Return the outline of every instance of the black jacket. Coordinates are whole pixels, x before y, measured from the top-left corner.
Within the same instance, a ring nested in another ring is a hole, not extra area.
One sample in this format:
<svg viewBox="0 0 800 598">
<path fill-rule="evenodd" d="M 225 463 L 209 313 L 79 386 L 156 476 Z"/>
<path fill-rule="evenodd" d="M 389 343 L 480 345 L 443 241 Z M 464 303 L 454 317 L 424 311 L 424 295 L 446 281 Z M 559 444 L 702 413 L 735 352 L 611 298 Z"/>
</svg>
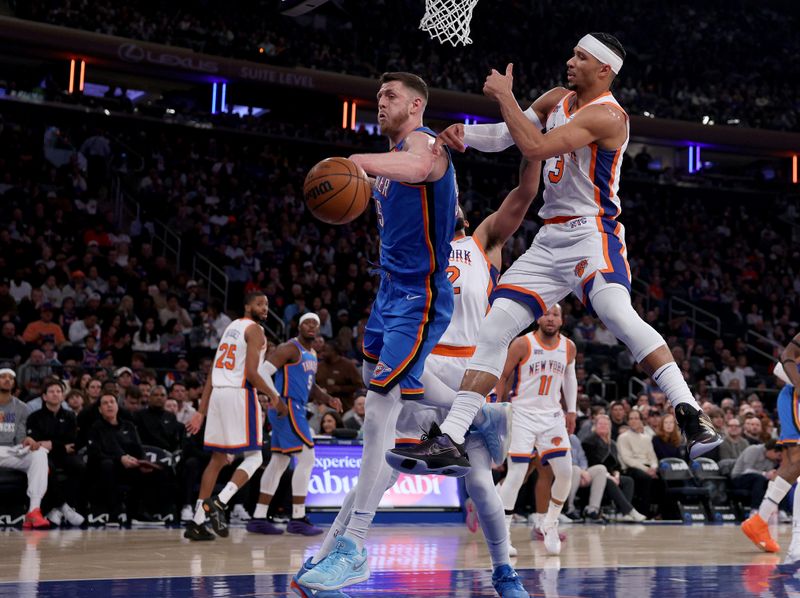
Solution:
<svg viewBox="0 0 800 598">
<path fill-rule="evenodd" d="M 114 426 L 102 418 L 93 424 L 88 437 L 88 453 L 90 463 L 96 463 L 104 459 L 111 459 L 117 463 L 123 455 L 129 455 L 140 459 L 145 456 L 139 436 L 133 423 L 118 418 L 118 424 Z"/>
<path fill-rule="evenodd" d="M 64 445 L 75 443 L 77 434 L 77 420 L 75 414 L 61 407 L 55 414 L 44 405 L 42 408 L 32 413 L 27 420 L 27 435 L 37 441 L 52 441 L 50 456 L 57 461 L 66 455 Z"/>
<path fill-rule="evenodd" d="M 184 436 L 184 426 L 178 422 L 174 414 L 166 411 L 162 408 L 148 407 L 133 414 L 133 419 L 140 437 L 142 444 L 161 448 L 168 451 L 173 452 L 181 448 Z"/>
<path fill-rule="evenodd" d="M 605 465 L 609 473 L 613 473 L 621 470 L 621 466 L 618 456 L 616 442 L 612 439 L 609 445 L 596 434 L 592 433 L 582 444 L 587 460 L 589 466 L 600 464 Z"/>
</svg>

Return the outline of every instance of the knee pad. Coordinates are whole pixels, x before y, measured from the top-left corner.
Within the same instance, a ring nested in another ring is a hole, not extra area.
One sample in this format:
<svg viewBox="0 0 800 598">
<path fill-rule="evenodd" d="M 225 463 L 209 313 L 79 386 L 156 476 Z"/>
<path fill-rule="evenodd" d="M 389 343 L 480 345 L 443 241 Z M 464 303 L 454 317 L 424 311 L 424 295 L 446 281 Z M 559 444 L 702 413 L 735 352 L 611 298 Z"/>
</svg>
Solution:
<svg viewBox="0 0 800 598">
<path fill-rule="evenodd" d="M 236 468 L 245 471 L 248 475 L 248 477 L 252 477 L 256 470 L 259 468 L 263 461 L 262 453 L 259 451 L 252 451 L 244 453 L 244 461 Z"/>
<path fill-rule="evenodd" d="M 605 282 L 602 276 L 598 276 L 590 298 L 592 308 L 608 329 L 621 341 L 628 347 L 637 362 L 641 362 L 644 358 L 665 343 L 661 335 L 645 322 L 641 318 L 632 307 L 628 291 L 622 286 L 618 284 Z"/>
<path fill-rule="evenodd" d="M 498 298 L 494 302 L 490 311 L 480 326 L 478 342 L 475 352 L 469 363 L 468 369 L 483 371 L 499 377 L 502 372 L 509 346 L 516 336 L 533 322 L 534 316 L 531 310 L 525 305 L 506 298 Z"/>
<path fill-rule="evenodd" d="M 568 499 L 572 481 L 572 465 L 570 456 L 557 457 L 547 461 L 553 471 L 554 477 L 551 492 L 551 497 L 560 502 L 564 502 Z"/>
</svg>

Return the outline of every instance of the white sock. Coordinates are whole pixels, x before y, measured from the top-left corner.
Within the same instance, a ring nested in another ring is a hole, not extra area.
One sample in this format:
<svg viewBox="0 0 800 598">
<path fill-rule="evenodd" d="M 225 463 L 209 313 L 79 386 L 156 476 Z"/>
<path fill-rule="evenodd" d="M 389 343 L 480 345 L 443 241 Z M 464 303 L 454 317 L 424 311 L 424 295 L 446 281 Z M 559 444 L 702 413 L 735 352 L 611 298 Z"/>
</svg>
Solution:
<svg viewBox="0 0 800 598">
<path fill-rule="evenodd" d="M 368 530 L 376 512 L 366 512 L 354 510 L 350 518 L 347 528 L 346 535 L 355 541 L 357 550 L 359 552 L 363 549 Z"/>
<path fill-rule="evenodd" d="M 653 380 L 666 395 L 673 408 L 677 407 L 680 403 L 686 403 L 698 410 L 699 406 L 694 398 L 676 363 L 670 362 L 660 367 L 652 376 Z"/>
<path fill-rule="evenodd" d="M 253 517 L 256 519 L 264 519 L 267 517 L 269 506 L 268 504 L 257 503 L 254 510 Z"/>
<path fill-rule="evenodd" d="M 534 529 L 539 530 L 540 530 L 542 526 L 542 522 L 544 518 L 544 514 L 541 514 L 537 512 L 533 514 L 533 525 Z"/>
<path fill-rule="evenodd" d="M 506 526 L 509 530 L 511 525 L 513 517 L 513 514 L 505 513 L 504 518 L 505 516 L 505 520 Z"/>
<path fill-rule="evenodd" d="M 461 390 L 457 394 L 456 399 L 445 420 L 440 427 L 441 431 L 449 436 L 456 444 L 463 444 L 465 435 L 480 409 L 485 402 L 485 397 L 479 393 L 473 391 Z"/>
<path fill-rule="evenodd" d="M 292 504 L 292 519 L 303 519 L 306 515 L 306 511 L 305 504 L 304 503 L 300 504 Z"/>
<path fill-rule="evenodd" d="M 206 514 L 202 506 L 202 501 L 198 501 L 198 505 L 196 507 L 193 519 L 194 523 L 198 525 L 203 525 L 206 520 Z"/>
<path fill-rule="evenodd" d="M 237 492 L 239 488 L 236 484 L 231 481 L 230 480 L 219 494 L 218 497 L 221 502 L 226 505 L 230 500 Z"/>
<path fill-rule="evenodd" d="M 769 482 L 766 492 L 758 511 L 761 518 L 767 523 L 771 516 L 777 512 L 780 503 L 787 494 L 791 488 L 791 484 L 778 475 L 775 479 Z"/>
<path fill-rule="evenodd" d="M 562 504 L 557 504 L 551 500 L 549 504 L 548 510 L 544 518 L 543 527 L 547 527 L 556 523 L 557 523 L 559 516 L 562 512 L 563 506 Z"/>
<path fill-rule="evenodd" d="M 29 512 L 33 511 L 37 509 L 41 508 L 41 502 L 42 498 L 40 497 L 31 497 L 29 501 Z"/>
</svg>

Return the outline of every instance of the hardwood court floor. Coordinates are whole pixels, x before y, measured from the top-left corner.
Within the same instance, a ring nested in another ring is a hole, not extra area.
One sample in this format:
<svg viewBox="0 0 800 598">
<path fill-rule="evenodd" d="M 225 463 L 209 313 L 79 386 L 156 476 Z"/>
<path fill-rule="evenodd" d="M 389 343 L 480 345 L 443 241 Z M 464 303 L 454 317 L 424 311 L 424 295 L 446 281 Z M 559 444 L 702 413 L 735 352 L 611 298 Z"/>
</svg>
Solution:
<svg viewBox="0 0 800 598">
<path fill-rule="evenodd" d="M 234 527 L 229 538 L 205 543 L 188 543 L 179 529 L 91 530 L 59 530 L 44 532 L 0 531 L 0 596 L 230 596 L 291 596 L 288 586 L 291 576 L 319 546 L 322 539 L 291 536 L 256 536 Z M 514 526 L 511 540 L 520 553 L 514 562 L 530 594 L 550 598 L 574 596 L 696 596 L 793 595 L 800 590 L 800 572 L 795 579 L 796 568 L 776 567 L 782 556 L 760 553 L 742 536 L 737 526 L 628 525 L 575 525 L 562 527 L 568 536 L 560 557 L 546 557 L 542 543 L 529 540 L 528 527 Z M 462 526 L 375 526 L 368 544 L 372 577 L 367 583 L 347 589 L 354 596 L 493 596 L 488 555 L 481 534 L 472 535 Z M 780 541 L 788 547 L 790 528 L 782 525 Z"/>
</svg>

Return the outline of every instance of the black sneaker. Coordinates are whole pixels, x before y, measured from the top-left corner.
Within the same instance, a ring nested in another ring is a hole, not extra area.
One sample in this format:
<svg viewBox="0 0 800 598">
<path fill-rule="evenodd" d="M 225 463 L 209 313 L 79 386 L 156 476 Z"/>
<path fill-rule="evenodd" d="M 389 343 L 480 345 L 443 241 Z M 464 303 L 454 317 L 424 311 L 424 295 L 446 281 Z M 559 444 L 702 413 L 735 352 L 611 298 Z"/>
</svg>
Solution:
<svg viewBox="0 0 800 598">
<path fill-rule="evenodd" d="M 221 537 L 228 537 L 229 531 L 225 506 L 216 495 L 212 497 L 204 500 L 202 504 L 204 510 L 211 523 L 214 532 Z"/>
<path fill-rule="evenodd" d="M 201 525 L 196 524 L 193 520 L 187 523 L 186 529 L 183 535 L 186 538 L 192 541 L 211 541 L 215 540 L 215 536 L 208 528 L 205 524 Z"/>
<path fill-rule="evenodd" d="M 454 477 L 462 477 L 468 473 L 470 466 L 463 444 L 457 444 L 447 435 L 442 433 L 437 424 L 433 423 L 428 433 L 422 435 L 420 444 L 410 447 L 392 449 L 386 452 L 386 461 L 393 468 L 401 472 L 420 475 L 429 474 L 436 474 Z"/>
<path fill-rule="evenodd" d="M 601 511 L 587 508 L 585 508 L 583 512 L 583 516 L 586 522 L 598 524 L 608 524 L 609 520 L 605 517 Z"/>
<path fill-rule="evenodd" d="M 675 413 L 678 424 L 685 436 L 691 459 L 695 459 L 714 449 L 722 443 L 723 439 L 718 433 L 708 415 L 686 403 L 681 403 L 675 409 Z"/>
<path fill-rule="evenodd" d="M 578 509 L 572 509 L 563 514 L 572 521 L 578 522 L 583 520 L 583 516 Z"/>
</svg>

